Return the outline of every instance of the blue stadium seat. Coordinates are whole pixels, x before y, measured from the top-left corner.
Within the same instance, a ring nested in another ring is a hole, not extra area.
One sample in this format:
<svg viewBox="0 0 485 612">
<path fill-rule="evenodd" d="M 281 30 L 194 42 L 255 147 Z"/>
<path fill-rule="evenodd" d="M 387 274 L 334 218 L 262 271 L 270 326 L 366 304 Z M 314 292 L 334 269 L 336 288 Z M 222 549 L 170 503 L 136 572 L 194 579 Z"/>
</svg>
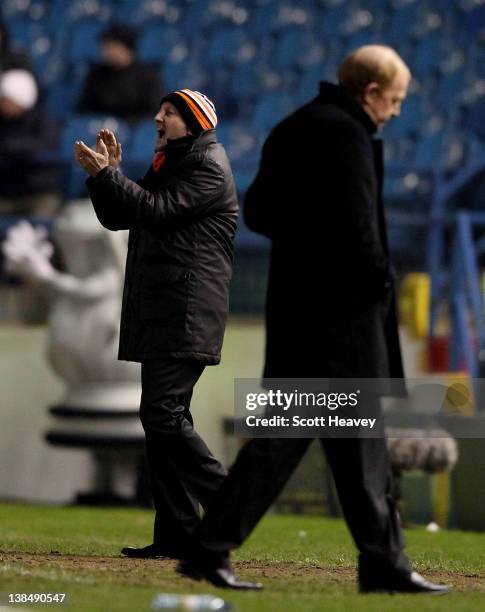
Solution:
<svg viewBox="0 0 485 612">
<path fill-rule="evenodd" d="M 367 10 L 374 14 L 379 13 L 386 16 L 391 12 L 393 3 L 392 0 L 356 0 L 353 4 L 354 9 Z"/>
<path fill-rule="evenodd" d="M 416 48 L 413 64 L 413 68 L 416 75 L 419 78 L 425 77 L 434 72 L 438 72 L 444 56 L 444 42 L 440 35 L 436 34 L 434 35 L 430 35 L 419 42 Z"/>
<path fill-rule="evenodd" d="M 444 136 L 442 131 L 437 131 L 437 132 L 423 136 L 418 142 L 416 146 L 413 165 L 415 169 L 423 170 L 438 169 L 442 168 L 442 158 L 443 142 Z"/>
<path fill-rule="evenodd" d="M 413 163 L 413 167 L 418 170 L 439 170 L 443 172 L 454 172 L 459 167 L 464 164 L 466 156 L 466 144 L 465 135 L 460 131 L 446 129 L 423 135 L 418 142 L 415 149 L 415 155 Z"/>
<path fill-rule="evenodd" d="M 354 37 L 359 36 L 363 39 L 366 35 L 368 40 L 373 37 L 382 37 L 382 32 L 387 20 L 387 16 L 385 8 L 382 4 L 379 8 L 373 7 L 371 3 L 363 3 L 361 4 L 350 4 L 349 8 L 342 26 L 342 33 L 348 37 Z"/>
<path fill-rule="evenodd" d="M 284 71 L 289 69 L 306 67 L 322 63 L 324 56 L 324 47 L 320 40 L 316 38 L 311 30 L 304 28 L 297 28 L 293 27 L 283 30 L 278 39 L 273 53 L 271 59 L 272 66 L 278 70 Z"/>
<path fill-rule="evenodd" d="M 230 2 L 218 1 L 208 2 L 205 0 L 189 0 L 184 8 L 183 8 L 179 25 L 184 36 L 188 39 L 196 41 L 203 29 L 206 35 L 212 31 L 220 29 L 232 24 L 238 26 L 245 26 L 248 14 L 246 3 L 236 4 L 236 2 Z"/>
<path fill-rule="evenodd" d="M 256 175 L 257 171 L 257 167 L 256 163 L 251 166 L 238 166 L 236 163 L 233 167 L 233 171 L 238 194 L 243 197 Z"/>
<path fill-rule="evenodd" d="M 100 47 L 100 35 L 106 25 L 96 20 L 89 20 L 76 23 L 72 28 L 68 43 L 67 54 L 68 59 L 72 65 L 75 65 L 98 59 Z"/>
<path fill-rule="evenodd" d="M 116 21 L 129 23 L 137 27 L 149 25 L 156 21 L 162 21 L 168 24 L 174 24 L 180 21 L 184 8 L 181 2 L 174 2 L 146 0 L 141 0 L 137 1 L 131 0 L 115 0 L 112 6 L 113 14 L 112 19 Z"/>
<path fill-rule="evenodd" d="M 476 137 L 477 136 L 468 132 L 463 132 L 463 140 L 465 143 L 465 154 L 463 162 L 463 166 L 475 164 L 478 159 L 485 158 L 485 142 Z"/>
<path fill-rule="evenodd" d="M 70 36 L 72 28 L 78 23 L 91 20 L 104 24 L 106 26 L 112 15 L 112 2 L 100 0 L 96 1 L 78 0 L 49 0 L 49 10 L 47 19 L 53 32 L 60 35 L 67 34 Z"/>
<path fill-rule="evenodd" d="M 170 60 L 164 65 L 163 72 L 163 77 L 167 90 L 170 91 L 186 87 L 197 90 L 202 91 L 206 90 L 206 85 L 209 79 L 206 70 L 201 66 L 192 58 L 187 58 L 180 61 L 176 59 Z"/>
<path fill-rule="evenodd" d="M 36 21 L 24 18 L 17 18 L 8 23 L 9 33 L 15 47 L 28 52 L 32 58 L 35 72 L 40 81 L 45 84 L 49 84 L 54 81 L 62 72 L 61 67 L 56 71 L 56 66 L 62 67 L 62 59 L 57 56 L 55 46 L 55 38 L 48 28 L 45 21 Z"/>
<path fill-rule="evenodd" d="M 259 157 L 259 153 L 262 143 L 258 137 L 258 133 L 254 130 L 252 125 L 238 121 L 221 121 L 217 128 L 217 132 L 218 140 L 223 144 L 232 163 L 241 165 L 254 163 Z"/>
<path fill-rule="evenodd" d="M 130 0 L 115 0 L 112 5 L 112 19 L 117 22 L 128 23 L 138 27 L 146 22 L 149 18 L 153 19 L 154 16 L 150 6 L 154 4 L 160 7 L 165 3 L 148 3 L 143 0 L 136 1 Z"/>
<path fill-rule="evenodd" d="M 409 166 L 412 164 L 414 155 L 415 144 L 412 138 L 401 135 L 394 136 L 387 131 L 384 134 L 384 150 L 386 165 L 391 164 L 405 166 Z"/>
<path fill-rule="evenodd" d="M 386 36 L 393 42 L 397 41 L 406 37 L 410 37 L 415 36 L 422 19 L 421 15 L 424 8 L 420 0 L 409 0 L 409 1 L 401 3 L 393 10 L 386 32 Z"/>
<path fill-rule="evenodd" d="M 467 41 L 473 40 L 479 35 L 485 34 L 485 5 L 481 4 L 474 7 L 471 11 L 466 14 L 464 21 L 464 26 L 463 30 Z"/>
<path fill-rule="evenodd" d="M 38 23 L 24 17 L 18 17 L 20 18 L 13 19 L 8 22 L 8 26 L 9 34 L 14 46 L 24 49 L 29 49 L 34 39 L 42 34 L 43 32 L 42 26 Z"/>
<path fill-rule="evenodd" d="M 381 32 L 373 29 L 367 30 L 360 30 L 348 37 L 346 44 L 347 50 L 353 50 L 367 44 L 382 44 L 383 39 L 385 38 Z"/>
<path fill-rule="evenodd" d="M 469 65 L 466 67 L 469 69 L 471 78 L 477 80 L 485 80 L 485 45 L 476 45 L 470 49 L 469 54 Z"/>
<path fill-rule="evenodd" d="M 427 171 L 419 171 L 411 165 L 405 165 L 398 163 L 389 162 L 386 168 L 384 184 L 384 200 L 387 207 L 393 206 L 396 201 L 405 202 L 406 209 L 404 213 L 425 212 L 425 210 L 420 209 L 422 202 L 415 197 L 417 193 L 428 194 L 432 188 L 431 173 Z"/>
<path fill-rule="evenodd" d="M 447 35 L 451 34 L 456 28 L 457 23 L 459 22 L 458 3 L 454 0 L 441 0 L 438 2 L 424 2 L 420 3 L 418 15 L 419 18 L 412 35 L 419 39 L 427 38 L 436 34 Z"/>
<path fill-rule="evenodd" d="M 295 85 L 294 74 L 287 70 L 286 71 L 276 70 L 270 65 L 264 62 L 257 61 L 241 65 L 232 71 L 230 82 L 230 95 L 242 100 L 241 108 L 245 108 L 244 102 L 252 102 L 253 99 L 258 100 L 267 93 L 276 90 L 292 91 Z"/>
<path fill-rule="evenodd" d="M 348 6 L 346 2 L 343 2 L 335 6 L 323 9 L 320 13 L 319 20 L 319 30 L 324 38 L 325 39 L 334 39 L 343 34 L 343 25 L 347 16 Z"/>
<path fill-rule="evenodd" d="M 151 162 L 153 157 L 156 138 L 156 128 L 153 120 L 147 120 L 141 122 L 134 127 L 132 131 L 131 137 L 123 147 L 123 156 L 122 169 L 125 174 L 135 180 L 139 177 L 144 175 Z"/>
<path fill-rule="evenodd" d="M 452 113 L 460 103 L 465 87 L 465 70 L 459 69 L 447 75 L 443 75 L 438 81 L 437 86 L 434 91 L 434 99 L 438 106 L 443 112 Z"/>
<path fill-rule="evenodd" d="M 133 128 L 131 139 L 128 146 L 123 147 L 125 159 L 131 159 L 140 160 L 148 164 L 152 158 L 156 139 L 156 128 L 153 120 L 148 120 L 141 122 Z"/>
<path fill-rule="evenodd" d="M 144 28 L 140 37 L 138 45 L 138 55 L 142 60 L 162 63 L 167 60 L 173 52 L 174 47 L 183 41 L 179 31 L 173 26 L 161 23 L 158 23 Z"/>
<path fill-rule="evenodd" d="M 261 39 L 272 34 L 277 28 L 278 7 L 275 3 L 267 2 L 255 8 L 251 13 L 249 24 L 249 28 L 252 35 L 256 38 Z"/>
<path fill-rule="evenodd" d="M 463 122 L 465 129 L 478 138 L 485 139 L 485 99 L 483 95 L 470 107 L 466 111 Z"/>
<path fill-rule="evenodd" d="M 231 84 L 232 72 L 230 68 L 222 66 L 211 74 L 203 88 L 198 87 L 214 102 L 219 118 L 228 119 L 232 120 L 236 117 L 242 118 L 243 111 L 241 107 L 242 100 L 240 95 L 232 95 Z"/>
<path fill-rule="evenodd" d="M 403 103 L 400 117 L 393 119 L 385 128 L 384 134 L 390 134 L 394 136 L 407 135 L 412 136 L 416 136 L 421 132 L 426 115 L 423 101 L 421 97 L 415 94 L 409 96 Z"/>
<path fill-rule="evenodd" d="M 80 83 L 74 82 L 66 82 L 60 81 L 50 86 L 47 91 L 47 106 L 56 116 L 62 120 L 66 120 L 75 112 L 76 106 L 80 96 L 81 90 Z"/>
<path fill-rule="evenodd" d="M 248 51 L 255 56 L 255 44 L 242 29 L 232 26 L 226 26 L 216 30 L 210 37 L 207 43 L 204 55 L 204 62 L 210 69 L 215 70 L 224 65 L 234 65 L 246 62 L 244 54 Z"/>
<path fill-rule="evenodd" d="M 274 125 L 290 112 L 293 108 L 292 102 L 290 98 L 281 92 L 271 92 L 262 96 L 257 102 L 254 109 L 252 120 L 253 125 L 258 134 L 267 134 Z"/>
<path fill-rule="evenodd" d="M 8 23 L 18 19 L 25 19 L 36 22 L 45 18 L 48 13 L 50 1 L 42 0 L 32 0 L 28 2 L 21 0 L 11 0 L 8 2 L 3 2 L 1 14 Z"/>
<path fill-rule="evenodd" d="M 464 166 L 466 162 L 467 148 L 467 135 L 459 130 L 453 129 L 446 132 L 443 143 L 442 164 L 443 169 L 447 172 L 455 172 L 460 166 Z"/>
<path fill-rule="evenodd" d="M 440 0 L 437 2 L 434 0 L 427 0 L 426 5 L 426 10 L 435 12 L 442 16 L 449 15 L 453 20 L 457 20 L 461 17 L 463 12 L 464 2 L 458 2 L 455 0 Z"/>
</svg>

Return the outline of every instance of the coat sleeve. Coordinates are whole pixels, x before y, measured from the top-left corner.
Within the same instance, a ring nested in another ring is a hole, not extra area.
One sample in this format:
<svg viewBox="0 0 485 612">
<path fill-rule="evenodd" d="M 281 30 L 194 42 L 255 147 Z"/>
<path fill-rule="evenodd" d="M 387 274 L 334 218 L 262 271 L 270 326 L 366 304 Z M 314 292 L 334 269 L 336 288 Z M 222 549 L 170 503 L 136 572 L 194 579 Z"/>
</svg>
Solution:
<svg viewBox="0 0 485 612">
<path fill-rule="evenodd" d="M 150 191 L 123 175 L 119 170 L 109 167 L 100 172 L 95 178 L 89 178 L 87 184 L 91 199 L 97 216 L 102 225 L 108 229 L 113 230 L 140 228 L 150 231 L 163 232 L 187 225 L 201 218 L 214 209 L 224 188 L 225 179 L 223 170 L 215 163 L 205 161 L 199 164 L 181 169 L 179 173 L 172 177 L 155 192 Z"/>
<path fill-rule="evenodd" d="M 277 214 L 273 207 L 273 203 L 275 200 L 275 187 L 281 183 L 281 177 L 272 176 L 271 168 L 274 168 L 277 163 L 276 157 L 277 151 L 273 144 L 273 140 L 270 136 L 264 145 L 259 170 L 253 182 L 248 189 L 245 196 L 243 212 L 244 216 L 244 220 L 248 228 L 271 239 L 274 238 L 277 220 Z"/>
</svg>

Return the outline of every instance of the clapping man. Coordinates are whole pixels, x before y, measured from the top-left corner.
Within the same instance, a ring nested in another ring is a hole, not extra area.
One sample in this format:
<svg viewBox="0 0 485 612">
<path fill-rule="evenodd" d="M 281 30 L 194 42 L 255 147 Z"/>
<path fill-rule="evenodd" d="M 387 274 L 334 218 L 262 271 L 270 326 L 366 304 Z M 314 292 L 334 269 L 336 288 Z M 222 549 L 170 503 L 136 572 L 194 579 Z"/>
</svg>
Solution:
<svg viewBox="0 0 485 612">
<path fill-rule="evenodd" d="M 203 93 L 183 88 L 164 97 L 155 118 L 157 141 L 154 159 L 145 176 L 137 183 L 126 177 L 119 168 L 122 154 L 121 145 L 109 129 L 99 132 L 95 151 L 80 140 L 75 143 L 75 159 L 89 174 L 87 185 L 95 211 L 102 225 L 111 230 L 130 230 L 121 319 L 119 359 L 141 362 L 142 392 L 140 415 L 145 432 L 148 461 L 156 511 L 153 543 L 143 548 L 124 548 L 122 552 L 129 557 L 147 558 L 163 556 L 177 558 L 185 554 L 187 545 L 199 522 L 199 504 L 206 508 L 227 474 L 194 429 L 190 406 L 193 388 L 206 366 L 219 363 L 228 307 L 228 292 L 232 270 L 233 244 L 238 208 L 234 183 L 228 159 L 216 136 L 217 117 L 214 105 Z"/>
</svg>

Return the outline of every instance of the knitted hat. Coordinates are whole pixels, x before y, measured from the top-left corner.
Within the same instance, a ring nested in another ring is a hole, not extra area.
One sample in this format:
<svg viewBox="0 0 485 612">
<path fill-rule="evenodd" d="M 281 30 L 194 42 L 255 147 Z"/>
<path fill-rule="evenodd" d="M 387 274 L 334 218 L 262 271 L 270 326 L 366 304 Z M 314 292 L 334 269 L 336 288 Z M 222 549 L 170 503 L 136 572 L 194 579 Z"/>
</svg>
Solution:
<svg viewBox="0 0 485 612">
<path fill-rule="evenodd" d="M 188 89 L 182 89 L 171 93 L 166 96 L 161 100 L 161 104 L 166 101 L 170 102 L 174 105 L 181 115 L 190 131 L 195 135 L 199 134 L 203 131 L 211 129 L 216 127 L 218 122 L 214 104 L 209 98 L 200 92 Z"/>
<path fill-rule="evenodd" d="M 0 77 L 0 97 L 7 98 L 13 101 L 24 110 L 30 110 L 36 103 L 38 96 L 38 89 L 34 78 L 31 73 L 26 70 L 20 69 L 11 69 L 2 73 Z"/>
</svg>

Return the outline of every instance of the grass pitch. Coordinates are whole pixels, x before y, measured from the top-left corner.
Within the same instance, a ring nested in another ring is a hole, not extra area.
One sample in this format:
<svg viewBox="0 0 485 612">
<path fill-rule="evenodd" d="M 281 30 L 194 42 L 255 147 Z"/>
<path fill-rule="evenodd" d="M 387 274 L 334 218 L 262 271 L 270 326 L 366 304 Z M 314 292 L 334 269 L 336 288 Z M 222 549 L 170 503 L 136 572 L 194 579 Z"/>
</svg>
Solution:
<svg viewBox="0 0 485 612">
<path fill-rule="evenodd" d="M 355 551 L 343 521 L 318 517 L 280 516 L 271 515 L 264 519 L 245 546 L 234 554 L 235 569 L 241 577 L 260 580 L 266 589 L 257 593 L 238 593 L 216 589 L 205 583 L 192 582 L 177 575 L 173 561 L 126 559 L 118 554 L 123 545 L 145 545 L 151 541 L 153 513 L 141 510 L 78 508 L 58 508 L 3 504 L 0 508 L 1 537 L 0 542 L 0 589 L 3 599 L 0 603 L 0 611 L 39 608 L 88 612 L 149 611 L 152 600 L 160 592 L 193 594 L 198 593 L 217 594 L 231 603 L 235 612 L 394 611 L 480 611 L 485 609 L 485 534 L 468 532 L 448 531 L 432 534 L 419 527 L 406 531 L 409 553 L 416 569 L 431 579 L 454 585 L 454 593 L 441 597 L 419 596 L 358 595 L 355 584 Z M 61 605 L 13 605 L 8 609 L 4 594 L 8 592 L 37 593 L 67 593 L 67 602 Z"/>
</svg>

